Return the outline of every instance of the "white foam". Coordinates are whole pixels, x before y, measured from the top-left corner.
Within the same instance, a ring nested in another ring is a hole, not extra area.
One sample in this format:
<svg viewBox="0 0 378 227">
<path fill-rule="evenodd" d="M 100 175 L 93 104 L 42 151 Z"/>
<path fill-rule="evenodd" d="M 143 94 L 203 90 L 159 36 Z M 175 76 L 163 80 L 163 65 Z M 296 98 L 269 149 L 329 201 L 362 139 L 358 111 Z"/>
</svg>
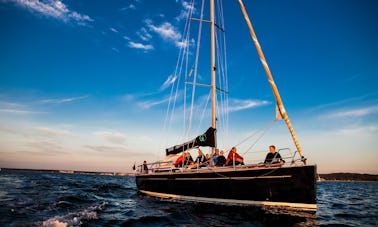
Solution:
<svg viewBox="0 0 378 227">
<path fill-rule="evenodd" d="M 53 219 L 49 219 L 43 222 L 43 227 L 67 227 L 67 223 L 58 221 L 59 220 Z"/>
</svg>

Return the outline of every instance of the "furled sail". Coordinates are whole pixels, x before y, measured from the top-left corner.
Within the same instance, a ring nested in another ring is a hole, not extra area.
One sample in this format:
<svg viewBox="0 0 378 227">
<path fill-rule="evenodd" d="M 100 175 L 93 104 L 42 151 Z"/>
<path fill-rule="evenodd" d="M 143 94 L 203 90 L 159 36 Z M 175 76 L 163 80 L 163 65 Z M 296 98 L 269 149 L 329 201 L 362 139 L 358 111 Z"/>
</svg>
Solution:
<svg viewBox="0 0 378 227">
<path fill-rule="evenodd" d="M 198 136 L 194 139 L 185 143 L 171 147 L 166 149 L 166 155 L 175 154 L 185 151 L 191 148 L 201 146 L 216 147 L 216 129 L 211 127 L 203 134 Z"/>
</svg>

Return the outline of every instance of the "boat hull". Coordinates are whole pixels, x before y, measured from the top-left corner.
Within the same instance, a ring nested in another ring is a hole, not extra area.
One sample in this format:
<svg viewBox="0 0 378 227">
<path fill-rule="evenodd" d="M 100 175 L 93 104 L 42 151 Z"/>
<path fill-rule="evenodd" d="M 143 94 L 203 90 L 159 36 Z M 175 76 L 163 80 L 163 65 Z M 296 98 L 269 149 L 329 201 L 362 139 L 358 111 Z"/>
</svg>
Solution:
<svg viewBox="0 0 378 227">
<path fill-rule="evenodd" d="M 202 198 L 198 201 L 208 198 L 212 201 L 220 200 L 218 201 L 242 201 L 253 201 L 251 204 L 280 204 L 309 204 L 312 209 L 316 207 L 316 166 L 310 165 L 305 166 L 260 168 L 261 167 L 247 168 L 217 168 L 192 172 L 160 173 L 141 174 L 136 176 L 136 183 L 138 188 L 141 192 L 155 196 L 177 198 L 190 198 L 190 200 L 195 200 L 192 198 Z"/>
</svg>

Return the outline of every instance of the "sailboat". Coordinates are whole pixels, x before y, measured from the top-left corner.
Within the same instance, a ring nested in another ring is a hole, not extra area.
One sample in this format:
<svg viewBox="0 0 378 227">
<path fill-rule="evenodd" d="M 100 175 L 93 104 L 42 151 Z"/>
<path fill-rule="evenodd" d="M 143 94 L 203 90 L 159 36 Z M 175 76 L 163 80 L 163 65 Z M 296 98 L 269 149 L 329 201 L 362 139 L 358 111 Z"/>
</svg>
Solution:
<svg viewBox="0 0 378 227">
<path fill-rule="evenodd" d="M 137 169 L 136 176 L 136 182 L 139 192 L 150 196 L 178 200 L 209 203 L 274 207 L 283 207 L 291 209 L 310 211 L 316 212 L 316 165 L 309 165 L 307 162 L 288 116 L 273 78 L 245 8 L 242 0 L 238 0 L 239 4 L 260 59 L 266 73 L 275 98 L 276 110 L 279 119 L 283 120 L 286 124 L 296 148 L 296 152 L 286 162 L 270 163 L 243 163 L 239 166 L 234 160 L 228 165 L 217 166 L 213 162 L 213 155 L 218 150 L 217 125 L 217 92 L 228 93 L 217 86 L 216 75 L 217 71 L 216 42 L 215 30 L 223 32 L 222 27 L 216 23 L 214 10 L 215 0 L 210 0 L 210 20 L 190 18 L 190 20 L 204 22 L 210 24 L 211 70 L 211 84 L 207 86 L 201 85 L 210 88 L 211 102 L 211 124 L 206 132 L 177 145 L 171 146 L 165 150 L 165 160 L 141 165 Z M 208 165 L 200 165 L 199 163 L 185 164 L 178 166 L 173 165 L 178 157 L 190 151 L 208 147 L 211 153 Z M 198 82 L 194 81 L 188 84 L 195 86 L 201 86 Z"/>
</svg>

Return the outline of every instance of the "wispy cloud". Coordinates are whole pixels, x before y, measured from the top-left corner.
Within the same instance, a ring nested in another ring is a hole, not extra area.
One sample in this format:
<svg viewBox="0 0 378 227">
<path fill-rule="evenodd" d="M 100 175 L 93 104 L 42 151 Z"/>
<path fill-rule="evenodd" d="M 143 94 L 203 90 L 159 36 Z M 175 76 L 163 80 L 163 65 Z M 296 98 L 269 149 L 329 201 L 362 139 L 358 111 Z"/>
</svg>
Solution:
<svg viewBox="0 0 378 227">
<path fill-rule="evenodd" d="M 164 90 L 176 81 L 177 77 L 178 76 L 173 75 L 169 75 L 165 82 L 162 84 L 159 90 L 162 91 Z"/>
<path fill-rule="evenodd" d="M 37 134 L 38 134 L 46 136 L 71 136 L 74 134 L 71 132 L 66 130 L 56 129 L 45 127 L 37 127 L 35 128 L 34 129 Z"/>
<path fill-rule="evenodd" d="M 152 50 L 155 48 L 152 45 L 148 44 L 146 45 L 141 43 L 137 43 L 132 41 L 130 41 L 128 45 L 131 48 L 137 49 L 141 49 L 147 51 Z"/>
<path fill-rule="evenodd" d="M 111 48 L 114 52 L 119 53 L 120 53 L 119 49 L 118 49 L 114 47 Z"/>
<path fill-rule="evenodd" d="M 372 100 L 377 100 L 377 98 L 378 92 L 372 92 L 374 93 L 369 93 L 359 96 L 347 98 L 342 100 L 338 100 L 334 102 L 323 104 L 316 106 L 313 107 L 308 110 L 310 112 L 317 112 L 321 110 L 334 109 L 341 106 L 347 106 L 356 105 L 360 103 L 365 102 Z"/>
<path fill-rule="evenodd" d="M 27 110 L 15 109 L 0 109 L 0 112 L 4 113 L 17 114 L 36 114 L 47 113 L 45 112 L 31 111 Z"/>
<path fill-rule="evenodd" d="M 186 1 L 181 1 L 182 6 L 182 10 L 180 12 L 179 16 L 175 17 L 177 18 L 175 19 L 179 21 L 188 17 L 188 13 L 191 11 L 194 12 L 195 10 L 194 6 L 188 2 Z"/>
<path fill-rule="evenodd" d="M 150 30 L 153 31 L 162 37 L 164 40 L 172 42 L 177 46 L 179 47 L 183 45 L 182 41 L 181 40 L 182 36 L 172 24 L 168 22 L 166 22 L 158 26 L 154 25 L 153 25 L 151 20 L 146 20 L 147 25 Z"/>
<path fill-rule="evenodd" d="M 169 100 L 169 98 L 163 98 L 165 99 L 157 100 L 153 100 L 143 101 L 138 103 L 138 106 L 144 109 L 148 109 L 154 106 L 160 105 L 168 102 Z"/>
<path fill-rule="evenodd" d="M 16 4 L 46 16 L 55 18 L 64 22 L 74 22 L 80 25 L 87 25 L 88 21 L 89 22 L 95 21 L 87 15 L 78 13 L 78 12 L 70 10 L 65 4 L 58 0 L 50 0 L 46 1 L 36 0 L 8 0 L 8 1 L 17 3 Z"/>
<path fill-rule="evenodd" d="M 136 6 L 135 5 L 131 3 L 132 4 L 130 4 L 127 6 L 120 9 L 118 10 L 122 11 L 130 9 L 135 10 L 136 10 Z"/>
<path fill-rule="evenodd" d="M 45 113 L 47 112 L 43 112 L 31 110 L 24 105 L 17 103 L 12 102 L 8 102 L 0 101 L 0 113 L 17 114 L 21 115 L 36 114 L 40 114 Z"/>
<path fill-rule="evenodd" d="M 355 136 L 364 136 L 371 135 L 375 133 L 378 133 L 378 125 L 369 125 L 367 126 L 353 127 L 347 128 L 343 128 L 338 130 L 337 133 L 344 135 Z"/>
<path fill-rule="evenodd" d="M 36 141 L 32 142 L 27 142 L 26 141 L 25 146 L 34 148 L 32 149 L 23 151 L 23 153 L 45 156 L 45 155 L 50 156 L 55 156 L 64 154 L 68 154 L 63 147 L 53 142 L 45 141 Z"/>
<path fill-rule="evenodd" d="M 94 133 L 95 135 L 100 137 L 108 141 L 109 142 L 116 144 L 122 144 L 126 142 L 127 136 L 119 132 L 109 131 L 99 131 Z"/>
<path fill-rule="evenodd" d="M 87 95 L 84 96 L 75 97 L 67 98 L 63 98 L 49 99 L 45 99 L 40 101 L 41 103 L 48 104 L 59 104 L 72 102 L 83 99 L 90 97 Z"/>
<path fill-rule="evenodd" d="M 254 108 L 262 106 L 267 105 L 271 102 L 263 100 L 247 100 L 233 99 L 229 99 L 229 109 L 228 107 L 229 112 L 234 112 L 243 110 L 248 109 Z"/>
<path fill-rule="evenodd" d="M 120 32 L 116 29 L 112 27 L 110 27 L 109 30 L 115 33 L 119 33 Z"/>
<path fill-rule="evenodd" d="M 148 32 L 146 28 L 142 27 L 138 32 L 137 30 L 137 34 L 140 39 L 144 41 L 147 41 L 151 39 L 152 37 L 152 35 Z"/>
<path fill-rule="evenodd" d="M 97 152 L 102 153 L 102 155 L 120 156 L 125 157 L 126 152 L 129 155 L 130 155 L 130 152 L 127 152 L 127 151 L 124 147 L 108 146 L 104 146 L 86 145 L 88 146 L 83 146 Z"/>
<path fill-rule="evenodd" d="M 329 118 L 343 118 L 352 117 L 350 118 L 357 117 L 363 117 L 368 115 L 377 114 L 378 112 L 378 105 L 374 105 L 376 106 L 362 107 L 363 108 L 347 109 L 339 110 L 330 114 L 326 115 Z"/>
</svg>

